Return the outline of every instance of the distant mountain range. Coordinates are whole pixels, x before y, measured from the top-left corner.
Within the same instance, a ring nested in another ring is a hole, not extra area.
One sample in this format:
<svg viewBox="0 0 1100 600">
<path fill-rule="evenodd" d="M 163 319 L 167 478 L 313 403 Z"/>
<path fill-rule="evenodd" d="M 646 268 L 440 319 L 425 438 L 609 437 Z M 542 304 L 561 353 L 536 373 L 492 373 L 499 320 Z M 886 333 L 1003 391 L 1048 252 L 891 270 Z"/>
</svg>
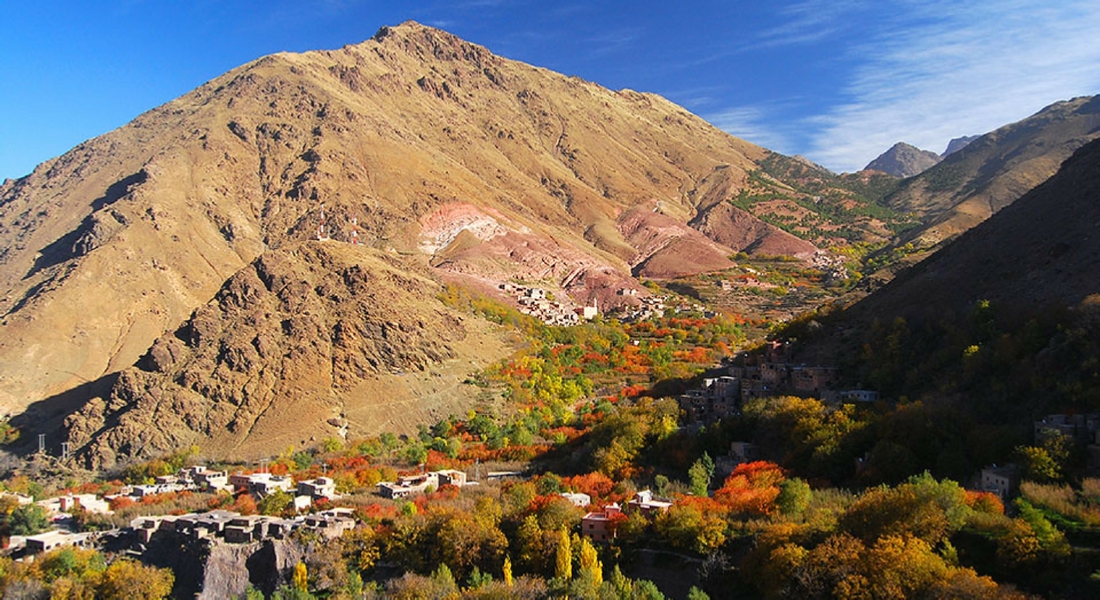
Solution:
<svg viewBox="0 0 1100 600">
<path fill-rule="evenodd" d="M 850 311 L 862 321 L 888 320 L 896 316 L 916 316 L 933 320 L 944 313 L 965 314 L 980 300 L 989 300 L 1001 306 L 1039 310 L 1046 306 L 1074 307 L 1100 292 L 1100 140 L 1093 140 L 1075 151 L 1054 175 L 979 225 L 974 227 L 918 264 L 900 273 L 894 280 L 853 307 Z"/>
<path fill-rule="evenodd" d="M 897 211 L 915 216 L 924 224 L 905 233 L 896 243 L 909 243 L 919 249 L 933 248 L 983 221 L 1053 175 L 1064 160 L 1078 148 L 1100 136 L 1100 95 L 1056 103 L 1025 119 L 979 137 L 918 176 L 903 181 L 898 189 L 885 197 L 882 203 Z"/>
</svg>

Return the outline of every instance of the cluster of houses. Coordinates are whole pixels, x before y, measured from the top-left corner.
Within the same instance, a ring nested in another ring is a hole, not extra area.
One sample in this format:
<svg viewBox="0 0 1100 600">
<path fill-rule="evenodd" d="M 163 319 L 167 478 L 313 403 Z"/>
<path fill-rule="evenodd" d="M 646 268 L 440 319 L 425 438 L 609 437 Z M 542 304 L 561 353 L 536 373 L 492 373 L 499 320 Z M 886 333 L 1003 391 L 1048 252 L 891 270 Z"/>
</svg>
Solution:
<svg viewBox="0 0 1100 600">
<path fill-rule="evenodd" d="M 834 367 L 790 363 L 787 357 L 787 344 L 771 341 L 760 356 L 745 356 L 725 366 L 725 375 L 704 379 L 703 386 L 689 390 L 678 398 L 679 403 L 689 422 L 710 423 L 734 414 L 746 402 L 755 398 L 783 395 L 810 396 L 830 403 L 853 402 L 875 402 L 879 400 L 877 391 L 858 389 L 836 390 L 837 372 Z"/>
<path fill-rule="evenodd" d="M 540 288 L 523 286 L 506 282 L 499 285 L 499 289 L 513 296 L 518 303 L 520 312 L 534 317 L 549 325 L 564 326 L 576 325 L 583 320 L 589 320 L 596 317 L 598 313 L 598 309 L 594 300 L 592 306 L 575 307 L 549 298 L 546 291 Z"/>
<path fill-rule="evenodd" d="M 234 511 L 219 510 L 181 515 L 162 515 L 136 518 L 131 523 L 131 528 L 136 532 L 138 545 L 147 545 L 156 535 L 177 534 L 194 540 L 202 539 L 219 540 L 228 543 L 248 543 L 274 539 L 286 539 L 292 532 L 302 529 L 315 532 L 325 539 L 334 539 L 356 526 L 353 510 L 348 508 L 334 508 L 314 514 L 288 519 L 262 515 L 243 515 Z"/>
<path fill-rule="evenodd" d="M 616 318 L 625 323 L 643 321 L 655 317 L 663 315 L 666 308 L 667 298 L 663 296 L 653 295 L 638 297 L 637 290 L 630 288 L 622 288 L 617 291 L 618 295 L 623 296 L 637 297 L 639 303 L 639 306 L 624 306 L 620 308 Z"/>
<path fill-rule="evenodd" d="M 119 493 L 100 498 L 93 494 L 69 494 L 37 501 L 56 528 L 63 526 L 76 508 L 91 513 L 112 514 L 111 502 L 122 497 L 141 498 L 155 494 L 185 491 L 208 491 L 247 492 L 261 498 L 276 492 L 294 493 L 293 504 L 296 513 L 305 510 L 319 500 L 335 500 L 339 498 L 333 478 L 323 477 L 295 482 L 292 478 L 264 472 L 247 474 L 213 470 L 202 465 L 184 468 L 172 475 L 157 477 L 154 483 L 124 487 Z M 336 514 L 329 511 L 288 520 L 282 520 L 269 517 L 244 516 L 224 511 L 214 511 L 197 515 L 142 517 L 132 523 L 141 541 L 147 542 L 152 534 L 167 528 L 196 537 L 224 537 L 226 541 L 235 542 L 284 537 L 293 529 L 304 526 L 315 529 L 325 535 L 347 529 L 350 515 L 341 513 L 344 509 L 336 509 Z M 11 549 L 32 555 L 64 546 L 89 546 L 96 541 L 95 533 L 76 533 L 61 527 L 37 535 L 11 539 Z M 3 491 L 0 496 L 12 499 L 19 505 L 34 503 L 33 497 L 22 494 Z M 219 525 L 228 515 L 236 520 L 232 527 L 246 526 L 251 533 L 247 536 L 225 524 Z"/>
<path fill-rule="evenodd" d="M 377 490 L 382 497 L 393 499 L 406 498 L 413 495 L 424 493 L 431 490 L 435 490 L 444 485 L 450 485 L 461 487 L 467 485 L 467 477 L 465 472 L 457 470 L 441 470 L 414 475 L 401 477 L 395 482 L 381 482 L 377 484 Z"/>
<path fill-rule="evenodd" d="M 313 502 L 322 499 L 333 500 L 340 497 L 335 490 L 335 483 L 333 479 L 325 477 L 295 482 L 291 477 L 271 474 L 266 472 L 230 474 L 226 471 L 211 470 L 204 466 L 195 466 L 182 469 L 175 474 L 157 477 L 154 484 L 135 485 L 123 489 L 119 495 L 127 495 L 138 498 L 158 494 L 183 491 L 228 492 L 239 492 L 246 491 L 260 499 L 276 492 L 295 493 L 294 506 L 296 510 L 303 510 L 311 506 Z M 107 496 L 105 500 L 109 501 L 118 496 Z"/>
<path fill-rule="evenodd" d="M 832 255 L 827 252 L 822 250 L 817 250 L 814 254 L 811 260 L 811 266 L 814 268 L 824 272 L 827 278 L 831 280 L 845 280 L 849 279 L 849 271 L 844 261 L 843 257 Z"/>
<path fill-rule="evenodd" d="M 1052 436 L 1059 435 L 1065 436 L 1076 445 L 1087 448 L 1087 463 L 1086 468 L 1091 474 L 1100 471 L 1100 414 L 1049 414 L 1034 422 L 1033 432 L 1035 444 L 1041 444 Z M 993 465 L 983 469 L 978 477 L 977 486 L 980 490 L 993 493 L 1003 500 L 1007 500 L 1018 493 L 1023 471 L 1018 465 L 1010 463 L 1001 465 Z"/>
<path fill-rule="evenodd" d="M 733 280 L 728 280 L 724 279 L 719 281 L 718 286 L 724 291 L 731 291 L 738 288 L 744 288 L 765 290 L 778 288 L 778 285 L 763 281 L 751 275 L 745 275 Z"/>
<path fill-rule="evenodd" d="M 650 519 L 655 518 L 657 514 L 667 511 L 674 504 L 670 499 L 657 497 L 648 489 L 637 492 L 631 500 L 626 504 L 626 514 L 618 503 L 613 503 L 606 505 L 599 511 L 589 511 L 581 520 L 581 534 L 595 542 L 607 543 L 614 539 L 617 526 L 627 515 L 636 512 Z M 583 493 L 578 496 L 588 497 Z"/>
</svg>

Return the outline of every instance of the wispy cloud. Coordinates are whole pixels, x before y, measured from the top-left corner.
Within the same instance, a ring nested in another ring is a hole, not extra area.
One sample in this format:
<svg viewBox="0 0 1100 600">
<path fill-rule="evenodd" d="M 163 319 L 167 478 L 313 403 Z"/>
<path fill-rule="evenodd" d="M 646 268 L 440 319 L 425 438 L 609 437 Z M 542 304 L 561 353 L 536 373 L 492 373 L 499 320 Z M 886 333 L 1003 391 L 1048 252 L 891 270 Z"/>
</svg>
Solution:
<svg viewBox="0 0 1100 600">
<path fill-rule="evenodd" d="M 775 24 L 735 39 L 717 44 L 709 43 L 696 54 L 684 57 L 679 63 L 680 67 L 687 66 L 694 67 L 726 60 L 739 55 L 785 47 L 816 43 L 840 37 L 857 27 L 852 16 L 864 11 L 875 4 L 867 0 L 803 0 L 790 5 L 779 7 L 775 19 Z"/>
<path fill-rule="evenodd" d="M 775 123 L 775 119 L 769 119 L 766 111 L 758 107 L 748 106 L 742 107 L 729 108 L 719 112 L 706 115 L 702 117 L 715 126 L 735 136 L 758 145 L 781 152 L 789 152 L 790 142 L 787 136 L 767 123 Z"/>
<path fill-rule="evenodd" d="M 1050 103 L 1070 96 L 1100 93 L 1100 5 L 1091 0 L 1065 0 L 1055 3 L 1020 0 L 985 0 L 963 3 L 945 0 L 930 3 L 925 0 L 899 3 L 895 15 L 856 52 L 863 60 L 845 90 L 846 100 L 807 124 L 818 130 L 807 153 L 816 161 L 836 170 L 857 170 L 898 140 L 940 152 L 951 137 L 984 132 L 1025 117 Z"/>
<path fill-rule="evenodd" d="M 585 41 L 589 55 L 593 57 L 599 57 L 615 53 L 628 48 L 642 37 L 642 30 L 637 28 L 622 28 L 597 34 L 590 37 Z"/>
<path fill-rule="evenodd" d="M 746 47 L 755 49 L 816 42 L 833 36 L 852 25 L 851 15 L 867 8 L 871 3 L 866 0 L 805 0 L 780 9 L 780 17 L 778 25 L 760 32 L 755 41 Z"/>
<path fill-rule="evenodd" d="M 729 87 L 725 85 L 711 85 L 709 86 L 699 86 L 687 88 L 667 90 L 660 92 L 668 99 L 686 108 L 694 110 L 718 104 L 721 98 L 728 93 Z"/>
</svg>

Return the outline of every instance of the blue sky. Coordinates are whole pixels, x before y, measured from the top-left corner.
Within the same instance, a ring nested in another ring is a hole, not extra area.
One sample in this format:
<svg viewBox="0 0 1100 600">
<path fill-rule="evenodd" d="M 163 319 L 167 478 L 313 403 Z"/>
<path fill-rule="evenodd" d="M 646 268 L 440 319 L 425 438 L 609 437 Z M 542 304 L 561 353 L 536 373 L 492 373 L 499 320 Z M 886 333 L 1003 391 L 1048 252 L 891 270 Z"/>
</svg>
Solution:
<svg viewBox="0 0 1100 600">
<path fill-rule="evenodd" d="M 899 140 L 941 153 L 952 137 L 985 132 L 1027 116 L 1057 100 L 1100 93 L 1100 4 L 1094 0 L 874 0 L 699 1 L 679 3 L 646 0 L 591 2 L 516 0 L 475 0 L 384 2 L 365 0 L 217 0 L 11 1 L 0 7 L 0 177 L 17 177 L 86 139 L 102 134 L 238 65 L 272 52 L 336 48 L 368 39 L 381 26 L 412 20 L 445 29 L 501 55 L 590 80 L 613 89 L 628 88 L 661 94 L 737 136 L 787 154 L 802 154 L 836 171 L 855 171 Z"/>
</svg>

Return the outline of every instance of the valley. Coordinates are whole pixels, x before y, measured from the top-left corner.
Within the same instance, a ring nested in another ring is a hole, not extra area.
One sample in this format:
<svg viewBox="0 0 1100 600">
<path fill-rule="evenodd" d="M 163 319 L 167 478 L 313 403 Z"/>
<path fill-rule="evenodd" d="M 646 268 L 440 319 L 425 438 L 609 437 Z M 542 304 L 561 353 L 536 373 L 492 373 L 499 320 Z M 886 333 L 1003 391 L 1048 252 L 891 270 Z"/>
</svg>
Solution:
<svg viewBox="0 0 1100 600">
<path fill-rule="evenodd" d="M 0 186 L 0 408 L 3 412 L 0 585 L 6 597 L 476 598 L 1095 597 L 1100 576 L 1100 394 L 1097 304 L 1100 147 L 1097 96 L 1065 100 L 938 156 L 900 143 L 861 172 L 839 174 L 731 136 L 660 95 L 607 88 L 497 55 L 444 31 L 409 21 L 339 50 L 275 54 L 247 63 Z"/>
</svg>

